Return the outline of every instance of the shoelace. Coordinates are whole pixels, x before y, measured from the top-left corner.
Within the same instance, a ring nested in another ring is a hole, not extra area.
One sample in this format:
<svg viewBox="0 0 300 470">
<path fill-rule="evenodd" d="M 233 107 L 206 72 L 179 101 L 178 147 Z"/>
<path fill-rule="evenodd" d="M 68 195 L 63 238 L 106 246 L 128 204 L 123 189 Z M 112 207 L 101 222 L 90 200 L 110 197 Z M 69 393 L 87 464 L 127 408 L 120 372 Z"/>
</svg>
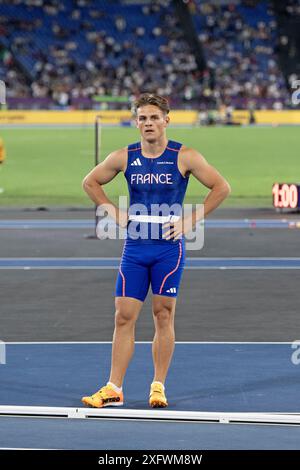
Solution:
<svg viewBox="0 0 300 470">
<path fill-rule="evenodd" d="M 106 399 L 110 398 L 110 397 L 109 393 L 104 389 L 107 387 L 104 387 L 102 388 L 92 396 L 94 397 L 98 395 L 102 396 L 101 397 L 101 398 Z"/>
<path fill-rule="evenodd" d="M 164 393 L 162 388 L 158 386 L 154 386 L 156 387 L 151 388 L 151 393 L 159 393 L 163 394 Z"/>
</svg>

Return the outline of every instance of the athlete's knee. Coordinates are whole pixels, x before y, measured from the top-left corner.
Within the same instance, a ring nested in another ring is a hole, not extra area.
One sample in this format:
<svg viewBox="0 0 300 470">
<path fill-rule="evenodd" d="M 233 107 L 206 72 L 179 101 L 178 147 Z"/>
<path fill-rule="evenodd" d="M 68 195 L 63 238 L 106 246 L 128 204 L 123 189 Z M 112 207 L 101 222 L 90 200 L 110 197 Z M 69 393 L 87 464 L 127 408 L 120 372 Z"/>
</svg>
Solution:
<svg viewBox="0 0 300 470">
<path fill-rule="evenodd" d="M 167 327 L 173 324 L 173 308 L 171 305 L 167 305 L 162 303 L 161 304 L 155 305 L 153 308 L 153 314 L 156 321 L 157 326 L 160 327 Z"/>
<path fill-rule="evenodd" d="M 130 309 L 123 306 L 117 308 L 115 314 L 115 326 L 120 327 L 133 324 L 135 323 L 136 318 L 134 314 Z"/>
</svg>

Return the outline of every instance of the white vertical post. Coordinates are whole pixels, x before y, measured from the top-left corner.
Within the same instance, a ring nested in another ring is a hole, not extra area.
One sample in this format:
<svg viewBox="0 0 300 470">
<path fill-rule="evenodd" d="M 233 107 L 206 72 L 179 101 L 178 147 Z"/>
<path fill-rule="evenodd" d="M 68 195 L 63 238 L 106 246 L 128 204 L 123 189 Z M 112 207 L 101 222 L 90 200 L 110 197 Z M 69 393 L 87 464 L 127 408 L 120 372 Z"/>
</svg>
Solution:
<svg viewBox="0 0 300 470">
<path fill-rule="evenodd" d="M 102 135 L 101 130 L 102 127 L 101 122 L 101 116 L 97 115 L 95 119 L 95 166 L 96 166 L 100 163 L 101 159 L 101 139 Z M 98 222 L 97 209 L 97 204 L 95 207 L 95 235 L 94 233 L 95 238 L 99 238 L 97 236 L 97 226 Z"/>
<path fill-rule="evenodd" d="M 4 81 L 0 80 L 0 104 L 5 105 L 6 103 L 6 86 Z"/>
<path fill-rule="evenodd" d="M 3 365 L 6 364 L 6 344 L 2 341 L 0 339 L 0 365 L 3 364 Z"/>
</svg>

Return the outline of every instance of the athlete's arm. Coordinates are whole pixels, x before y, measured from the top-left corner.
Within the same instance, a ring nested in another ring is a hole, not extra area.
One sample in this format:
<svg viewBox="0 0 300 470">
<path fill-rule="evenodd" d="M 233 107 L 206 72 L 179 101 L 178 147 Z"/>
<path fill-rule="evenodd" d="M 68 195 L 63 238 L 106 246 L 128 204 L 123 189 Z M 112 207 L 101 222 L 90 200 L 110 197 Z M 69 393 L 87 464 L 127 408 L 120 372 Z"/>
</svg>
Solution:
<svg viewBox="0 0 300 470">
<path fill-rule="evenodd" d="M 209 164 L 203 156 L 194 149 L 185 149 L 183 152 L 183 157 L 180 161 L 184 164 L 185 171 L 191 173 L 196 179 L 210 190 L 203 203 L 204 205 L 204 217 L 220 205 L 223 201 L 230 193 L 231 189 L 229 184 L 226 180 L 213 166 Z M 198 220 L 196 213 L 196 221 Z"/>
<path fill-rule="evenodd" d="M 184 176 L 191 174 L 201 183 L 211 190 L 206 197 L 202 205 L 198 207 L 190 214 L 184 216 L 184 218 L 172 224 L 168 223 L 164 224 L 164 228 L 166 231 L 164 234 L 167 239 L 173 238 L 175 239 L 179 238 L 182 234 L 187 234 L 195 227 L 196 223 L 221 204 L 221 202 L 230 194 L 230 186 L 223 176 L 212 166 L 208 163 L 202 155 L 193 149 L 184 148 L 180 151 L 179 156 L 178 165 L 179 169 Z"/>
<path fill-rule="evenodd" d="M 126 149 L 120 149 L 109 154 L 104 161 L 97 165 L 83 180 L 83 188 L 91 199 L 97 206 L 101 205 L 116 222 L 122 226 L 126 226 L 127 222 L 127 215 L 120 211 L 109 199 L 106 195 L 102 187 L 105 184 L 113 180 L 120 171 L 126 171 L 127 155 Z"/>
</svg>

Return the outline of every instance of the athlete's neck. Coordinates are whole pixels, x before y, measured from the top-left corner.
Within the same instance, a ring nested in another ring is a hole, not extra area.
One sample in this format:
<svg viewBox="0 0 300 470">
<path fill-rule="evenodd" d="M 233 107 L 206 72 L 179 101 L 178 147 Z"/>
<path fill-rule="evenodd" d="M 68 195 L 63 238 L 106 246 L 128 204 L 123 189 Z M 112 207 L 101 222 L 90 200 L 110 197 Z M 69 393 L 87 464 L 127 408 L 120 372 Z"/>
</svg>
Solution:
<svg viewBox="0 0 300 470">
<path fill-rule="evenodd" d="M 164 151 L 167 145 L 168 141 L 167 137 L 165 135 L 162 139 L 152 142 L 147 142 L 147 141 L 143 139 L 141 140 L 142 154 L 146 157 L 155 157 L 161 155 Z"/>
</svg>

